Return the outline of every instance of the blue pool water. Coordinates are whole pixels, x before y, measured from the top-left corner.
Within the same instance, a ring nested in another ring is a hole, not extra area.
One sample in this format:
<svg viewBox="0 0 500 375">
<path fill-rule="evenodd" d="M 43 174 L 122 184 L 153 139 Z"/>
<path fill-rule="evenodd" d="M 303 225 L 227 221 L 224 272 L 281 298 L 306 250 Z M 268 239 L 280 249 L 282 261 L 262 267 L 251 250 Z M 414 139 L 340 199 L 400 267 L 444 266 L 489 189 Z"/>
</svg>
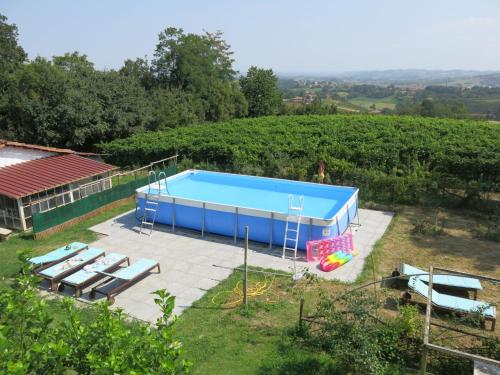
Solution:
<svg viewBox="0 0 500 375">
<path fill-rule="evenodd" d="M 297 204 L 299 196 L 303 196 L 304 208 L 298 248 L 304 249 L 307 240 L 334 236 L 344 231 L 357 214 L 357 197 L 358 189 L 350 187 L 343 187 L 286 180 L 194 170 L 189 170 L 170 177 L 160 183 L 159 199 L 157 183 L 137 189 L 137 201 L 139 209 L 143 209 L 146 193 L 160 201 L 160 208 L 157 214 L 157 222 L 226 235 L 231 235 L 240 238 L 244 230 L 244 225 L 250 225 L 250 239 L 282 246 L 284 234 L 284 223 L 288 210 L 289 194 L 293 195 Z"/>
</svg>

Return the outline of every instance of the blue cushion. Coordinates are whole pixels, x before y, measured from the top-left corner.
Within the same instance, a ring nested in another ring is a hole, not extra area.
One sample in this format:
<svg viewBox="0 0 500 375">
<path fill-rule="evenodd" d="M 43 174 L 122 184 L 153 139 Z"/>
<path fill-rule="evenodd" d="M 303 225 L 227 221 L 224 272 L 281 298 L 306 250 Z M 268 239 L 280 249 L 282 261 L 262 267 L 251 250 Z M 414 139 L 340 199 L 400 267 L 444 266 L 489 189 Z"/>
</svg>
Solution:
<svg viewBox="0 0 500 375">
<path fill-rule="evenodd" d="M 104 254 L 104 250 L 96 248 L 90 248 L 62 262 L 43 270 L 39 272 L 40 275 L 45 276 L 52 278 L 56 278 L 55 277 L 81 265 L 82 263 L 86 263 L 92 259 Z"/>
<path fill-rule="evenodd" d="M 158 264 L 158 262 L 153 260 L 142 258 L 137 261 L 131 265 L 127 267 L 121 269 L 113 273 L 112 276 L 119 279 L 126 280 L 130 280 L 142 274 L 151 268 Z"/>
<path fill-rule="evenodd" d="M 99 274 L 97 272 L 103 272 L 122 262 L 126 259 L 126 256 L 121 254 L 116 253 L 112 253 L 107 255 L 103 258 L 98 259 L 93 263 L 84 267 L 84 268 L 62 279 L 62 282 L 74 285 L 79 285 L 83 284 L 92 278 Z"/>
<path fill-rule="evenodd" d="M 73 243 L 61 247 L 41 256 L 33 257 L 28 260 L 31 263 L 35 265 L 40 265 L 56 261 L 65 257 L 69 254 L 77 252 L 82 250 L 86 248 L 87 244 L 79 242 L 73 242 Z"/>
</svg>

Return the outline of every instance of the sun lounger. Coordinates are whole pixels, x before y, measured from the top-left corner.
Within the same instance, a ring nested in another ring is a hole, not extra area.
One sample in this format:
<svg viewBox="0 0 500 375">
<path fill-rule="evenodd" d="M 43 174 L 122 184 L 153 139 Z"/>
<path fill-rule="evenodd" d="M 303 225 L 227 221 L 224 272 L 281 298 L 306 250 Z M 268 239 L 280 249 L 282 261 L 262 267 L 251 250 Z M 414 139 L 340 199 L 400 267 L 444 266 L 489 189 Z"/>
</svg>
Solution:
<svg viewBox="0 0 500 375">
<path fill-rule="evenodd" d="M 57 290 L 59 281 L 69 275 L 79 270 L 96 259 L 103 256 L 105 254 L 104 250 L 93 248 L 89 248 L 70 258 L 42 270 L 36 271 L 37 275 L 50 282 L 51 290 Z"/>
<path fill-rule="evenodd" d="M 67 285 L 75 288 L 75 295 L 77 298 L 81 296 L 82 291 L 86 286 L 90 285 L 104 277 L 104 275 L 98 272 L 108 272 L 113 271 L 119 267 L 122 263 L 126 262 L 130 266 L 129 258 L 124 255 L 116 253 L 111 253 L 102 258 L 97 259 L 94 263 L 88 264 L 78 271 L 62 279 L 59 285 L 59 291 L 63 291 Z"/>
<path fill-rule="evenodd" d="M 479 280 L 475 278 L 462 276 L 450 275 L 433 275 L 433 284 L 445 286 L 450 288 L 463 289 L 463 290 L 472 291 L 474 295 L 474 299 L 477 299 L 477 294 L 478 290 L 482 290 L 481 284 Z M 429 282 L 428 272 L 404 263 L 401 263 L 397 269 L 401 276 L 408 278 L 417 275 L 419 279 L 425 282 Z"/>
<path fill-rule="evenodd" d="M 495 331 L 496 317 L 496 308 L 488 303 L 444 294 L 432 290 L 432 305 L 439 309 L 459 313 L 480 313 L 485 320 L 490 320 L 492 323 L 492 331 Z M 428 298 L 429 287 L 423 280 L 416 276 L 411 276 L 408 283 L 409 287 L 424 298 Z"/>
<path fill-rule="evenodd" d="M 99 272 L 99 273 L 108 277 L 105 281 L 92 288 L 89 296 L 91 299 L 95 298 L 96 293 L 98 293 L 106 296 L 109 302 L 112 304 L 114 303 L 114 295 L 127 288 L 146 276 L 149 272 L 155 268 L 157 268 L 160 273 L 160 266 L 158 262 L 153 260 L 143 258 L 129 266 L 118 270 L 113 273 Z"/>
<path fill-rule="evenodd" d="M 67 245 L 63 246 L 48 253 L 44 255 L 33 257 L 28 260 L 33 266 L 36 271 L 40 271 L 41 269 L 48 268 L 55 264 L 67 259 L 88 248 L 87 244 L 79 242 L 74 242 Z"/>
</svg>

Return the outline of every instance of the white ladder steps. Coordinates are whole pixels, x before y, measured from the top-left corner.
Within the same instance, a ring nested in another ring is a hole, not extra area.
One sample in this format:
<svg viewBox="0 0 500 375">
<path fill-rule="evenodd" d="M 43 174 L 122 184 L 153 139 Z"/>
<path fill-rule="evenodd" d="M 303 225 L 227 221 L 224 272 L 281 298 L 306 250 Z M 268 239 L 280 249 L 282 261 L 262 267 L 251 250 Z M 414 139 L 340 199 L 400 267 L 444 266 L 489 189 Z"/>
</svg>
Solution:
<svg viewBox="0 0 500 375">
<path fill-rule="evenodd" d="M 303 196 L 298 196 L 298 201 L 299 205 L 297 206 L 294 205 L 294 196 L 290 194 L 288 198 L 288 214 L 286 220 L 283 247 L 283 251 L 282 258 L 284 259 L 286 255 L 286 251 L 294 251 L 294 256 L 293 260 L 297 258 L 297 254 L 298 242 L 300 231 L 300 226 L 302 217 L 303 207 Z M 293 247 L 290 246 L 293 244 Z"/>
<path fill-rule="evenodd" d="M 143 214 L 139 231 L 139 234 L 142 234 L 145 226 L 149 227 L 149 231 L 148 235 L 151 236 L 153 231 L 156 218 L 157 211 L 159 206 L 159 200 L 161 193 L 161 188 L 160 179 L 157 180 L 155 171 L 150 171 L 148 177 L 148 191 L 144 205 Z M 153 182 L 158 182 L 157 193 L 152 195 L 151 191 L 151 186 Z M 161 171 L 159 177 L 160 177 L 162 172 Z"/>
</svg>

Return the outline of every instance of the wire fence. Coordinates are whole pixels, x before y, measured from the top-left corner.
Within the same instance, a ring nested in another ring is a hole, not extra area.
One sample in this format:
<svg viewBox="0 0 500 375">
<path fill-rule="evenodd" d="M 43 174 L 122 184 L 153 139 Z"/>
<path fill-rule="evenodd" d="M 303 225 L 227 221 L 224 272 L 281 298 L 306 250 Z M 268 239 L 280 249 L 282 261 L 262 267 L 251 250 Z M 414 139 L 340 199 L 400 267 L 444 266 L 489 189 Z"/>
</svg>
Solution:
<svg viewBox="0 0 500 375">
<path fill-rule="evenodd" d="M 136 189 L 148 184 L 148 177 L 146 173 L 150 170 L 156 170 L 156 177 L 161 171 L 165 172 L 167 177 L 177 173 L 177 168 L 176 164 L 168 166 L 159 162 L 128 172 L 121 173 L 111 177 L 116 185 L 109 189 L 93 194 L 69 204 L 42 213 L 38 212 L 33 214 L 33 230 L 34 234 L 42 232 L 76 218 L 80 217 L 108 204 L 131 196 L 135 194 Z"/>
</svg>

